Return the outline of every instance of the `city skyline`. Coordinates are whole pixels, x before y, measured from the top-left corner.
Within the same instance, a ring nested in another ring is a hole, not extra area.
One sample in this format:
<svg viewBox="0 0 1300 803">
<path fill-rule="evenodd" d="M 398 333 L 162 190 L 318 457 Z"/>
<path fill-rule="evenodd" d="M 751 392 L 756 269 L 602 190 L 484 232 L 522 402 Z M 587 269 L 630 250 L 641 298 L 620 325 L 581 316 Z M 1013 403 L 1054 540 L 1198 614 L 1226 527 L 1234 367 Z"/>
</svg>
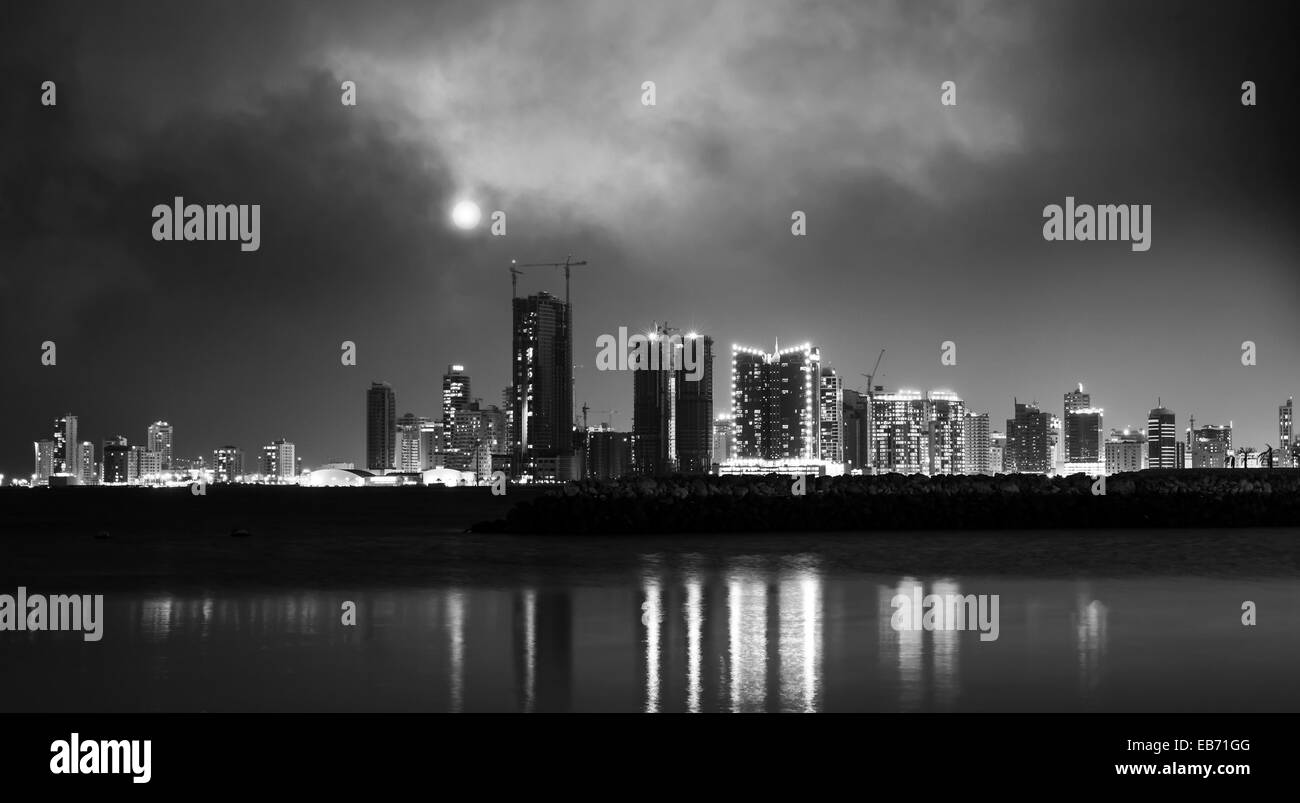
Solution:
<svg viewBox="0 0 1300 803">
<path fill-rule="evenodd" d="M 365 454 L 354 401 L 372 380 L 400 389 L 398 414 L 436 415 L 443 365 L 466 364 L 487 401 L 511 383 L 507 265 L 573 256 L 589 263 L 572 276 L 575 406 L 613 411 L 617 429 L 631 429 L 628 382 L 594 366 L 599 336 L 663 319 L 727 343 L 817 342 L 849 391 L 885 347 L 879 382 L 893 389 L 951 389 L 999 423 L 1018 397 L 1057 415 L 1062 390 L 1084 381 L 1113 426 L 1141 427 L 1158 396 L 1185 421 L 1234 422 L 1234 442 L 1275 446 L 1275 406 L 1299 389 L 1296 153 L 1286 38 L 1266 13 L 1231 15 L 1178 3 L 1098 3 L 1048 10 L 1033 4 L 940 4 L 927 14 L 903 4 L 831 4 L 815 9 L 722 2 L 701 18 L 687 3 L 625 9 L 580 2 L 543 10 L 519 2 L 450 9 L 397 4 L 383 17 L 328 3 L 268 9 L 15 9 L 0 52 L 5 69 L 0 170 L 11 199 L 0 218 L 0 244 L 8 256 L 0 290 L 0 368 L 14 391 L 0 397 L 0 472 L 22 476 L 52 417 L 72 410 L 95 441 L 160 417 L 178 423 L 182 455 L 289 437 L 310 463 Z M 261 205 L 260 247 L 152 240 L 150 209 L 174 199 Z M 1149 206 L 1145 252 L 1122 243 L 1045 241 L 1042 210 L 1065 200 Z M 476 228 L 457 228 L 450 210 L 471 198 L 484 213 Z M 523 275 L 520 292 L 561 291 L 557 274 Z M 57 82 L 58 105 L 41 106 L 39 86 Z M 356 83 L 357 105 L 340 104 L 341 82 Z M 644 81 L 657 81 L 657 105 L 641 105 Z M 1258 105 L 1240 103 L 1245 80 L 1259 86 Z M 356 365 L 340 365 L 340 343 L 355 343 Z M 504 237 L 488 231 L 496 210 L 509 218 Z M 1242 342 L 1257 344 L 1256 365 L 1241 365 Z M 792 212 L 806 213 L 807 234 L 792 236 Z M 956 106 L 940 104 L 941 85 L 956 83 Z M 57 365 L 41 363 L 44 342 L 57 343 Z M 718 370 L 713 398 L 727 399 L 726 371 Z M 945 342 L 955 343 L 955 365 L 939 362 Z"/>
<path fill-rule="evenodd" d="M 628 474 L 709 473 L 701 448 L 717 449 L 717 423 L 728 421 L 730 454 L 711 454 L 711 463 L 773 461 L 809 466 L 821 462 L 870 471 L 935 474 L 1012 473 L 1110 473 L 1136 463 L 1136 469 L 1232 466 L 1231 456 L 1249 453 L 1260 460 L 1271 446 L 1280 466 L 1291 465 L 1293 396 L 1273 409 L 1277 443 L 1247 444 L 1232 437 L 1237 424 L 1198 423 L 1192 414 L 1180 426 L 1176 413 L 1157 400 L 1144 427 L 1107 427 L 1082 382 L 1064 393 L 1061 418 L 1034 402 L 1015 402 L 1003 432 L 990 429 L 990 412 L 975 410 L 960 395 L 947 390 L 891 390 L 878 385 L 873 393 L 844 392 L 834 368 L 820 364 L 820 347 L 805 343 L 770 353 L 733 344 L 732 399 L 718 414 L 707 391 L 692 391 L 683 398 L 671 386 L 685 384 L 683 367 L 619 372 L 631 375 L 633 399 L 649 420 L 645 430 L 618 431 L 609 422 L 586 428 L 587 405 L 573 425 L 575 450 L 579 433 L 600 434 L 628 437 Z M 442 419 L 408 413 L 396 417 L 396 393 L 388 382 L 372 382 L 366 394 L 364 428 L 367 445 L 364 461 L 342 456 L 306 463 L 296 455 L 296 444 L 282 436 L 262 447 L 255 472 L 246 472 L 245 449 L 228 443 L 211 450 L 210 472 L 227 483 L 240 475 L 288 478 L 306 467 L 351 464 L 373 473 L 414 472 L 444 467 L 476 473 L 481 479 L 518 453 L 508 434 L 510 414 L 470 394 L 471 376 L 464 364 L 449 364 L 443 376 Z M 178 477 L 207 460 L 207 454 L 172 457 L 174 425 L 160 419 L 148 425 L 144 447 L 119 434 L 104 439 L 98 463 L 93 441 L 81 439 L 79 414 L 56 416 L 51 438 L 34 440 L 35 477 L 72 473 L 85 483 L 124 482 L 177 467 Z M 808 403 L 791 407 L 770 394 L 792 377 L 807 384 Z M 571 479 L 603 472 L 577 468 L 584 458 L 577 458 Z M 701 335 L 707 362 L 712 356 L 712 337 Z M 638 448 L 661 454 L 648 460 L 635 457 Z M 773 443 L 766 442 L 782 428 L 792 431 Z M 1121 443 L 1141 447 L 1137 452 L 1122 451 Z M 556 479 L 553 469 L 540 477 Z"/>
</svg>

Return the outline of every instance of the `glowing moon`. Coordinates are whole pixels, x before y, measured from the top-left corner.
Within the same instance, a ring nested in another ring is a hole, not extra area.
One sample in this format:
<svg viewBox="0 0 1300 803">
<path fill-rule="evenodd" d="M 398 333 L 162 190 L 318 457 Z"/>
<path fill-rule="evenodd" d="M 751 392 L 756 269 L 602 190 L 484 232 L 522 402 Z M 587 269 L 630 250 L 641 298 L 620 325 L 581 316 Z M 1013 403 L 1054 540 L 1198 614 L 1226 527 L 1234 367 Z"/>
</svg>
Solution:
<svg viewBox="0 0 1300 803">
<path fill-rule="evenodd" d="M 481 218 L 481 211 L 478 205 L 471 201 L 465 200 L 457 203 L 452 211 L 452 221 L 459 229 L 470 229 L 477 226 Z"/>
</svg>

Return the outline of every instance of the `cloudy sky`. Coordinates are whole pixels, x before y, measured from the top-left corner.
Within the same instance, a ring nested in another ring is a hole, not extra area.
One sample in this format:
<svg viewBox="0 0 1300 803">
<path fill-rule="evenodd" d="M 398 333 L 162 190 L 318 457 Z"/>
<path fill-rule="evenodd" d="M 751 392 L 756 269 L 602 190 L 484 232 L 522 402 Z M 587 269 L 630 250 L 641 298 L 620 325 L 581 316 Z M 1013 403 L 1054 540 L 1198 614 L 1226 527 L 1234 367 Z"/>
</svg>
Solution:
<svg viewBox="0 0 1300 803">
<path fill-rule="evenodd" d="M 726 405 L 729 344 L 814 341 L 854 387 L 885 347 L 882 385 L 954 391 L 1001 423 L 1017 395 L 1060 414 L 1063 392 L 1082 380 L 1111 426 L 1141 425 L 1158 395 L 1185 420 L 1236 423 L 1239 444 L 1276 443 L 1275 407 L 1300 390 L 1300 237 L 1296 237 L 1295 58 L 1281 4 L 1074 2 L 590 2 L 236 3 L 6 4 L 0 32 L 0 376 L 0 473 L 29 474 L 33 440 L 47 437 L 57 414 L 78 413 L 86 440 L 120 433 L 139 443 L 155 418 L 177 425 L 177 452 L 190 457 L 230 442 L 251 453 L 278 436 L 295 440 L 306 463 L 363 459 L 363 393 L 372 379 L 394 384 L 399 411 L 435 416 L 445 364 L 466 363 L 476 397 L 499 404 L 510 361 L 509 261 L 589 260 L 574 272 L 576 399 L 630 429 L 630 375 L 595 371 L 596 337 L 659 320 L 713 334 L 718 344 L 716 408 Z M 261 249 L 245 254 L 233 243 L 153 242 L 151 209 L 180 195 L 190 202 L 261 204 Z M 1044 242 L 1043 208 L 1070 195 L 1082 202 L 1152 205 L 1151 250 L 1133 253 L 1125 242 Z M 507 236 L 454 229 L 447 212 L 461 198 L 506 213 Z M 520 289 L 563 291 L 559 274 L 535 270 Z M 340 365 L 341 341 L 357 343 L 358 366 Z M 44 340 L 57 342 L 58 366 L 39 364 Z M 807 213 L 807 237 L 791 236 L 792 211 Z M 57 106 L 40 105 L 42 81 L 57 83 Z M 1244 80 L 1257 83 L 1258 106 L 1241 106 Z M 955 341 L 957 365 L 940 365 L 940 343 Z M 940 105 L 941 83 L 956 82 L 957 106 Z M 1241 365 L 1242 341 L 1257 343 L 1258 365 Z M 357 106 L 340 103 L 342 81 L 357 83 Z M 656 106 L 641 105 L 643 81 L 656 82 Z"/>
</svg>

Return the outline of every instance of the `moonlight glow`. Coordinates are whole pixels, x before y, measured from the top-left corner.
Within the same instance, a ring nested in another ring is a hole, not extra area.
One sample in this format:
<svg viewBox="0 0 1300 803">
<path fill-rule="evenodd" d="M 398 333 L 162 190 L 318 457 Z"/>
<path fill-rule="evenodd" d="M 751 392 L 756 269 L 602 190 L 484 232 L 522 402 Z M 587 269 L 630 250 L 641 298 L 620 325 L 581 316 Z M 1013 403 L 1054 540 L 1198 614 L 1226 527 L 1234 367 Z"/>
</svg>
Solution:
<svg viewBox="0 0 1300 803">
<path fill-rule="evenodd" d="M 452 221 L 458 228 L 465 229 L 471 229 L 478 225 L 481 218 L 481 211 L 477 204 L 471 201 L 465 200 L 457 203 L 452 211 Z"/>
</svg>

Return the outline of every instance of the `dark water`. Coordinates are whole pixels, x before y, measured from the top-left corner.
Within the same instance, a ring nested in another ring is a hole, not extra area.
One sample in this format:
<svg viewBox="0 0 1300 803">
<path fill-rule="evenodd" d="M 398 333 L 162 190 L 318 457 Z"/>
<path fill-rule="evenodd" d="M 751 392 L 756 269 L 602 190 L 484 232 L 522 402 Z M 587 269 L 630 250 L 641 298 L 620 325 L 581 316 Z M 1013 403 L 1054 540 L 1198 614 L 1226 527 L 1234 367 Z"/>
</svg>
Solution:
<svg viewBox="0 0 1300 803">
<path fill-rule="evenodd" d="M 0 710 L 407 711 L 1072 711 L 1300 711 L 1300 576 L 1294 571 L 1294 533 L 1131 533 L 1082 539 L 1067 548 L 1060 534 L 972 536 L 792 536 L 630 539 L 546 539 L 393 536 L 326 542 L 284 538 L 275 544 L 229 539 L 204 545 L 144 544 L 113 546 L 140 570 L 125 574 L 99 545 L 62 541 L 63 571 L 37 568 L 48 541 L 11 545 L 2 594 L 24 581 L 34 593 L 105 593 L 104 640 L 88 644 L 76 633 L 0 633 Z M 976 631 L 895 631 L 892 598 L 919 585 L 925 594 L 999 595 L 998 639 L 982 640 Z M 1120 559 L 1143 551 L 1170 556 L 1161 565 Z M 1255 602 L 1259 624 L 1242 626 L 1242 602 Z M 341 606 L 355 601 L 357 625 L 341 624 Z M 1095 550 L 1116 551 L 1109 573 Z"/>
</svg>

